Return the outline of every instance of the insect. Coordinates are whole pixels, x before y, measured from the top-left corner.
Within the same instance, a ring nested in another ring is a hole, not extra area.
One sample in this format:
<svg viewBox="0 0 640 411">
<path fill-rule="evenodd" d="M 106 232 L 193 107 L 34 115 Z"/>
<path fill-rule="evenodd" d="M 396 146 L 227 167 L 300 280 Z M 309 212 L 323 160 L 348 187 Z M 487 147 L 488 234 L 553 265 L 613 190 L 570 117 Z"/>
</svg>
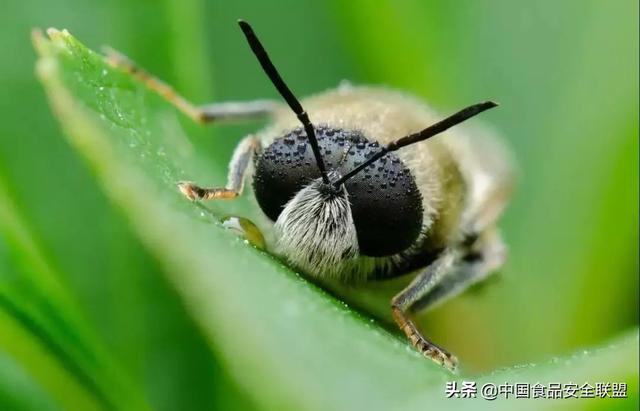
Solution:
<svg viewBox="0 0 640 411">
<path fill-rule="evenodd" d="M 469 135 L 450 131 L 438 138 L 433 137 L 498 104 L 488 101 L 473 105 L 441 120 L 425 105 L 406 94 L 382 88 L 344 85 L 299 102 L 282 79 L 250 25 L 240 19 L 239 24 L 257 60 L 288 106 L 268 100 L 195 106 L 115 51 L 109 52 L 108 61 L 130 72 L 166 98 L 189 116 L 202 123 L 270 116 L 274 122 L 261 132 L 245 137 L 237 146 L 230 162 L 227 184 L 223 187 L 206 188 L 191 182 L 179 182 L 179 190 L 191 200 L 235 199 L 242 193 L 245 179 L 251 178 L 254 197 L 266 217 L 274 239 L 269 249 L 305 274 L 321 282 L 354 286 L 406 277 L 410 282 L 391 299 L 389 309 L 398 326 L 421 353 L 450 369 L 456 369 L 457 358 L 427 339 L 411 318 L 418 310 L 432 307 L 485 278 L 504 263 L 505 247 L 496 228 L 496 221 L 508 200 L 513 187 L 510 163 L 501 143 L 485 134 Z"/>
</svg>

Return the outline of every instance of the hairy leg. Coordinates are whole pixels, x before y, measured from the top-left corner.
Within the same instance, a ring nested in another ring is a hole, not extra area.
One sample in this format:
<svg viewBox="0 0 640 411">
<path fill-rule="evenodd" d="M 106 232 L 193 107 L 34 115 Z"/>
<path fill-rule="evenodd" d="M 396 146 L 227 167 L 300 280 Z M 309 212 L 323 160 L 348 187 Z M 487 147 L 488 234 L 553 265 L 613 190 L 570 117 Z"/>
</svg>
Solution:
<svg viewBox="0 0 640 411">
<path fill-rule="evenodd" d="M 506 257 L 506 248 L 497 230 L 493 229 L 486 231 L 479 236 L 473 244 L 466 247 L 463 252 L 460 259 L 448 274 L 442 277 L 436 285 L 418 299 L 411 308 L 412 313 L 434 308 L 447 300 L 456 296 L 463 292 L 471 286 L 484 280 L 492 274 L 502 266 Z"/>
<path fill-rule="evenodd" d="M 182 182 L 178 183 L 178 187 L 183 194 L 188 198 L 192 200 L 233 199 L 241 194 L 244 186 L 244 178 L 249 165 L 254 154 L 258 152 L 261 147 L 260 142 L 255 136 L 248 136 L 241 141 L 236 148 L 229 164 L 229 170 L 226 187 L 204 188 L 190 182 Z"/>
<path fill-rule="evenodd" d="M 457 366 L 457 358 L 442 348 L 430 341 L 422 335 L 415 324 L 410 317 L 410 313 L 413 306 L 423 296 L 433 289 L 450 271 L 455 265 L 460 257 L 459 252 L 454 249 L 446 249 L 442 254 L 425 269 L 403 290 L 392 299 L 391 304 L 393 317 L 399 327 L 406 335 L 411 342 L 423 355 L 448 368 L 454 371 Z"/>
</svg>

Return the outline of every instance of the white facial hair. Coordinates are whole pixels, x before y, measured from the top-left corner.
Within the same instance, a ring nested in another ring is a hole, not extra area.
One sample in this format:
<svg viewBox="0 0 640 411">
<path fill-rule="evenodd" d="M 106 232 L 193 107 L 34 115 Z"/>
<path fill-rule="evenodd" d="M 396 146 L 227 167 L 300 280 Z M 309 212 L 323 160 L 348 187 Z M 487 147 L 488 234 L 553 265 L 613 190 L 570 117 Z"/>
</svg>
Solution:
<svg viewBox="0 0 640 411">
<path fill-rule="evenodd" d="M 275 232 L 277 240 L 276 247 L 277 252 L 286 258 L 290 264 L 315 277 L 339 277 L 343 263 L 358 257 L 359 251 L 356 232 L 348 199 L 348 195 L 343 185 L 337 193 L 327 193 L 321 179 L 317 179 L 299 191 L 287 204 L 275 223 Z"/>
</svg>

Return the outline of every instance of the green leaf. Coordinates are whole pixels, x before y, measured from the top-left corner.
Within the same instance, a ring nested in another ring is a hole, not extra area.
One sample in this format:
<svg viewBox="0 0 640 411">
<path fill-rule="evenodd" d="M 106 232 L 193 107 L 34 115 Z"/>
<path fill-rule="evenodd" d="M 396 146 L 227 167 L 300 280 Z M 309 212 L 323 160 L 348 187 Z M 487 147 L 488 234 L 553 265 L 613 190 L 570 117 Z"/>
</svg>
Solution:
<svg viewBox="0 0 640 411">
<path fill-rule="evenodd" d="M 335 409 L 422 409 L 426 406 L 460 406 L 455 401 L 444 399 L 444 383 L 457 377 L 431 362 L 423 359 L 404 341 L 364 318 L 300 277 L 269 255 L 256 250 L 223 230 L 216 222 L 221 205 L 211 209 L 197 206 L 184 200 L 174 187 L 177 181 L 211 175 L 186 138 L 171 106 L 132 78 L 106 64 L 102 57 L 88 50 L 68 33 L 50 30 L 50 40 L 36 35 L 36 44 L 40 57 L 36 68 L 53 108 L 70 142 L 94 169 L 105 192 L 120 207 L 147 248 L 161 263 L 167 277 L 182 297 L 187 308 L 209 339 L 212 350 L 220 354 L 230 374 L 265 408 L 318 410 Z M 613 379 L 629 382 L 631 395 L 637 400 L 637 330 L 614 347 L 564 363 L 508 370 L 477 378 L 482 381 L 536 381 L 547 378 L 583 378 L 587 381 Z M 558 408 L 550 401 L 530 406 Z M 490 402 L 478 402 L 478 407 L 495 405 Z"/>
</svg>

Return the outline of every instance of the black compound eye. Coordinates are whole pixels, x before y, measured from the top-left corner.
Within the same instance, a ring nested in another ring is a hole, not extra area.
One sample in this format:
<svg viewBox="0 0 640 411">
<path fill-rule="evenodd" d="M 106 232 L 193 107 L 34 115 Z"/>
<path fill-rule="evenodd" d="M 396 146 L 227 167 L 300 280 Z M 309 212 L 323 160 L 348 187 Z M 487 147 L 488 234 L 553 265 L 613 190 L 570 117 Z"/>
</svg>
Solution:
<svg viewBox="0 0 640 411">
<path fill-rule="evenodd" d="M 412 174 L 394 153 L 389 153 L 345 182 L 358 239 L 361 254 L 369 256 L 387 256 L 403 251 L 414 243 L 420 233 L 422 225 L 422 199 Z M 256 159 L 253 185 L 257 201 L 265 214 L 275 222 L 287 202 L 301 189 L 311 181 L 321 177 L 305 133 L 302 129 L 297 129 L 282 137 L 277 139 Z M 356 131 L 338 130 L 325 127 L 316 127 L 316 132 L 322 155 L 328 170 L 337 170 L 342 176 L 357 166 L 380 149 L 377 142 L 371 142 Z"/>
<path fill-rule="evenodd" d="M 403 251 L 412 245 L 418 237 L 422 228 L 423 211 L 421 194 L 410 171 L 395 154 L 391 153 L 370 165 L 345 183 L 349 196 L 361 254 L 369 256 L 387 256 Z M 351 169 L 373 154 L 364 149 L 361 160 L 354 156 L 353 163 L 346 168 Z"/>
<path fill-rule="evenodd" d="M 288 201 L 302 188 L 311 181 L 321 177 L 320 173 L 315 161 L 312 150 L 305 133 L 303 129 L 297 129 L 283 137 L 278 138 L 257 157 L 255 163 L 255 173 L 253 181 L 254 192 L 257 200 L 263 211 L 271 220 L 276 221 Z M 323 156 L 327 155 L 326 151 L 322 150 L 323 134 L 320 134 L 321 129 L 315 128 Z M 333 167 L 324 157 L 327 168 Z"/>
</svg>

